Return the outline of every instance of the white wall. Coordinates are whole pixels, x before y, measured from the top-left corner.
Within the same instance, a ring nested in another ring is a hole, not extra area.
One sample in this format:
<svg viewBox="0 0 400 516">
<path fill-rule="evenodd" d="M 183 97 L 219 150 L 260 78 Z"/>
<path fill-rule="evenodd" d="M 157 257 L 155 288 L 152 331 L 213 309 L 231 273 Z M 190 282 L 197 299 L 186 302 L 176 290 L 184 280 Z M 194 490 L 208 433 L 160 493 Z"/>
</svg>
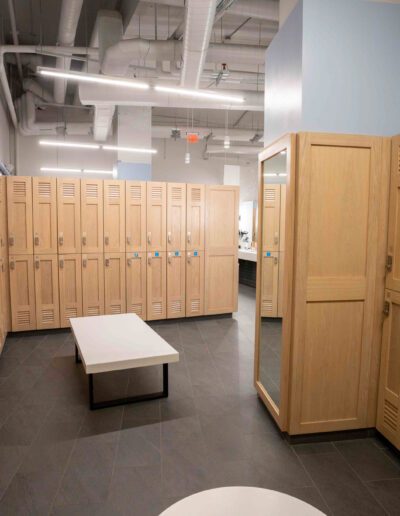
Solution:
<svg viewBox="0 0 400 516">
<path fill-rule="evenodd" d="M 9 122 L 8 115 L 6 109 L 7 109 L 3 101 L 1 95 L 0 104 L 0 161 L 1 161 L 7 164 L 13 163 L 14 159 L 11 154 L 11 150 L 10 146 L 11 142 L 10 134 L 11 128 Z"/>
</svg>

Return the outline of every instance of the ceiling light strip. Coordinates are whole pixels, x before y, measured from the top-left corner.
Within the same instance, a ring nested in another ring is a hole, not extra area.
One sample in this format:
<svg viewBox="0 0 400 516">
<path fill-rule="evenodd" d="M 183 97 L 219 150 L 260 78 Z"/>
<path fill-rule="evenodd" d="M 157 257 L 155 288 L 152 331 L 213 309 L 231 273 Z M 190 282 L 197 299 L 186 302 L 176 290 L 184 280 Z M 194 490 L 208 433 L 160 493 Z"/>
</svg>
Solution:
<svg viewBox="0 0 400 516">
<path fill-rule="evenodd" d="M 125 152 L 139 153 L 148 154 L 155 154 L 157 153 L 157 149 L 143 148 L 123 147 L 119 146 L 108 145 L 104 145 L 103 144 L 102 149 L 107 150 Z"/>
<path fill-rule="evenodd" d="M 41 140 L 40 139 L 39 144 L 45 146 L 54 146 L 59 147 L 74 148 L 95 149 L 100 149 L 100 145 L 96 144 L 91 144 L 75 142 L 70 142 L 54 140 Z"/>
<path fill-rule="evenodd" d="M 192 89 L 188 89 L 177 87 L 173 87 L 157 85 L 153 88 L 159 92 L 170 93 L 185 96 L 205 99 L 208 100 L 224 101 L 238 103 L 244 103 L 244 97 L 223 94 L 206 91 L 202 90 Z"/>
</svg>

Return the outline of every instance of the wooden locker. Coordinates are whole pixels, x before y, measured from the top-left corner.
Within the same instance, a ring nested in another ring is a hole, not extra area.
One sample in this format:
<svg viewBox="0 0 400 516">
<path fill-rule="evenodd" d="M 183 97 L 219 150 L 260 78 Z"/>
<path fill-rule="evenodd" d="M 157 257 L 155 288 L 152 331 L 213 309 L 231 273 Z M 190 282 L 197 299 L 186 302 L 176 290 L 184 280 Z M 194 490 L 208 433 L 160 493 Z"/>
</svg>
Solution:
<svg viewBox="0 0 400 516">
<path fill-rule="evenodd" d="M 37 329 L 60 328 L 59 303 L 58 259 L 58 255 L 34 255 L 35 285 L 36 324 Z"/>
<path fill-rule="evenodd" d="M 393 445 L 400 449 L 400 293 L 387 290 L 385 298 L 386 304 L 385 310 L 386 316 L 383 331 L 379 401 L 378 406 L 377 428 Z"/>
<path fill-rule="evenodd" d="M 187 184 L 187 202 L 186 219 L 187 223 L 186 232 L 186 250 L 191 251 L 197 250 L 204 251 L 205 247 L 205 185 L 195 184 Z"/>
<path fill-rule="evenodd" d="M 7 179 L 7 196 L 8 218 L 8 236 L 10 253 L 16 255 L 33 254 L 33 233 L 32 210 L 32 177 L 10 176 Z"/>
<path fill-rule="evenodd" d="M 94 254 L 87 254 L 82 255 L 82 304 L 83 316 L 95 316 L 104 314 L 104 255 L 99 253 Z"/>
<path fill-rule="evenodd" d="M 125 181 L 117 180 L 104 180 L 104 252 L 111 253 L 120 253 L 125 252 L 125 216 Z"/>
<path fill-rule="evenodd" d="M 279 251 L 280 233 L 280 222 L 281 216 L 280 207 L 281 185 L 277 184 L 264 184 L 263 194 L 264 198 L 263 207 L 263 251 L 275 252 Z"/>
<path fill-rule="evenodd" d="M 166 292 L 167 288 L 166 275 L 166 252 L 147 253 L 147 320 L 156 320 L 165 319 L 167 314 L 167 299 Z"/>
<path fill-rule="evenodd" d="M 205 260 L 205 315 L 224 313 L 231 313 L 237 310 L 238 296 L 238 218 L 239 188 L 235 186 L 227 186 L 213 185 L 206 187 L 206 234 L 205 245 L 206 249 Z"/>
<path fill-rule="evenodd" d="M 4 264 L 4 260 L 0 255 L 0 355 L 3 348 L 5 341 L 7 333 L 7 319 L 6 306 L 7 302 L 6 293 L 5 280 L 6 272 Z"/>
<path fill-rule="evenodd" d="M 167 251 L 172 252 L 172 251 L 185 250 L 186 230 L 186 183 L 167 183 Z"/>
<path fill-rule="evenodd" d="M 133 252 L 126 254 L 127 265 L 126 270 L 126 285 L 127 307 L 127 313 L 134 313 L 141 317 L 144 320 L 146 320 L 147 303 L 146 284 L 147 277 L 146 268 L 146 253 Z"/>
<path fill-rule="evenodd" d="M 204 255 L 204 251 L 187 251 L 186 256 L 186 317 L 200 316 L 204 314 Z"/>
<path fill-rule="evenodd" d="M 82 308 L 82 255 L 78 254 L 68 254 L 58 256 L 59 268 L 59 286 L 60 308 L 60 327 L 64 328 L 70 326 L 69 318 L 81 317 L 83 313 Z"/>
<path fill-rule="evenodd" d="M 279 262 L 278 253 L 272 253 L 267 251 L 262 254 L 262 270 L 261 301 L 261 317 L 271 317 L 273 318 L 278 317 L 278 299 L 279 277 Z"/>
<path fill-rule="evenodd" d="M 33 232 L 34 254 L 57 254 L 57 185 L 56 178 L 46 177 L 33 177 Z"/>
<path fill-rule="evenodd" d="M 139 253 L 146 252 L 146 182 L 132 181 L 126 181 L 126 252 L 135 252 Z"/>
<path fill-rule="evenodd" d="M 7 231 L 7 197 L 6 193 L 7 185 L 5 176 L 0 176 L 0 256 L 4 257 L 8 254 Z"/>
<path fill-rule="evenodd" d="M 285 252 L 285 242 L 286 220 L 286 188 L 287 190 L 286 184 L 281 184 L 280 201 L 280 213 L 279 236 L 279 252 Z"/>
<path fill-rule="evenodd" d="M 57 178 L 57 205 L 58 227 L 58 250 L 59 254 L 76 254 L 81 252 L 81 218 L 80 179 Z"/>
<path fill-rule="evenodd" d="M 125 263 L 126 257 L 125 253 L 105 253 L 105 266 L 104 273 L 105 277 L 104 281 L 105 289 L 105 314 L 119 314 L 126 313 L 126 267 Z"/>
<path fill-rule="evenodd" d="M 277 317 L 282 318 L 283 316 L 283 308 L 284 308 L 283 304 L 284 290 L 283 292 L 284 286 L 284 273 L 285 255 L 284 251 L 277 253 L 278 259 L 278 290 L 277 294 L 278 296 L 277 313 Z"/>
<path fill-rule="evenodd" d="M 392 152 L 391 175 L 390 193 L 389 214 L 388 249 L 386 288 L 400 292 L 400 135 L 392 139 Z"/>
<path fill-rule="evenodd" d="M 9 260 L 10 278 L 11 313 L 12 323 L 12 331 L 19 331 L 32 330 L 36 329 L 35 289 L 34 284 L 34 276 L 33 255 L 12 255 Z"/>
<path fill-rule="evenodd" d="M 151 252 L 156 251 L 166 251 L 166 183 L 158 182 L 147 182 L 147 250 Z"/>
<path fill-rule="evenodd" d="M 82 253 L 99 253 L 103 252 L 103 201 L 103 180 L 90 180 L 86 179 L 81 181 L 81 231 Z"/>
<path fill-rule="evenodd" d="M 167 253 L 167 318 L 180 318 L 185 317 L 185 299 L 186 289 L 185 285 L 186 281 L 185 266 L 185 252 L 177 251 Z"/>
</svg>

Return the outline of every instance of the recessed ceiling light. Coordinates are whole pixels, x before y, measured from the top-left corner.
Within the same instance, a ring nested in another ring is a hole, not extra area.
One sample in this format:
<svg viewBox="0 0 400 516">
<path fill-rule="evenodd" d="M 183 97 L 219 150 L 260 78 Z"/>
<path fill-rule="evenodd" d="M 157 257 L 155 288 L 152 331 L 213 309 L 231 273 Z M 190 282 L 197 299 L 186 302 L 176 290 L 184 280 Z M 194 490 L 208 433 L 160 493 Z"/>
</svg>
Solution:
<svg viewBox="0 0 400 516">
<path fill-rule="evenodd" d="M 39 144 L 45 146 L 52 146 L 63 147 L 76 148 L 95 149 L 99 149 L 101 145 L 95 144 L 90 144 L 74 142 L 70 142 L 54 140 L 41 140 L 40 139 Z"/>
<path fill-rule="evenodd" d="M 193 89 L 188 89 L 177 87 L 173 87 L 156 85 L 154 88 L 155 90 L 160 92 L 171 93 L 183 96 L 202 98 L 209 100 L 224 101 L 238 103 L 244 103 L 244 98 L 239 96 L 229 95 L 216 93 L 203 90 Z"/>
<path fill-rule="evenodd" d="M 44 172 L 55 172 L 74 173 L 80 173 L 83 171 L 80 169 L 69 168 L 55 167 L 41 167 L 40 170 Z"/>
<path fill-rule="evenodd" d="M 117 151 L 148 154 L 157 154 L 157 149 L 143 148 L 124 147 L 109 145 L 104 145 L 103 144 L 102 149 L 106 150 Z"/>
</svg>

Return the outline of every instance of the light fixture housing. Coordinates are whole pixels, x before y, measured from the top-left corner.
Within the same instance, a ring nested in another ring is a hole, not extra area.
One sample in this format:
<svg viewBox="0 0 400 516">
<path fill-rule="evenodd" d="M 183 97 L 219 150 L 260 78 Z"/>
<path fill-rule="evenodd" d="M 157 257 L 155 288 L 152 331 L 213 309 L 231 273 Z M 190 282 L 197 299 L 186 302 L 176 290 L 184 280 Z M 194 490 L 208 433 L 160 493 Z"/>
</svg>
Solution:
<svg viewBox="0 0 400 516">
<path fill-rule="evenodd" d="M 38 74 L 45 76 L 58 78 L 62 78 L 75 81 L 101 84 L 115 86 L 137 89 L 146 90 L 150 88 L 149 84 L 144 82 L 133 79 L 129 79 L 113 76 L 94 74 L 83 72 L 79 72 L 61 69 L 40 66 L 36 69 Z"/>
<path fill-rule="evenodd" d="M 157 85 L 153 88 L 157 91 L 165 93 L 169 93 L 184 96 L 198 98 L 202 99 L 219 101 L 223 101 L 231 103 L 244 103 L 244 98 L 240 96 L 230 95 L 211 92 L 203 90 L 195 89 L 190 89 L 175 87 Z"/>
<path fill-rule="evenodd" d="M 156 149 L 144 148 L 139 148 L 123 147 L 111 145 L 102 145 L 102 149 L 106 150 L 117 151 L 128 152 L 146 154 L 157 154 L 157 150 Z"/>
<path fill-rule="evenodd" d="M 53 146 L 58 147 L 73 148 L 94 149 L 100 149 L 100 145 L 96 144 L 81 143 L 75 142 L 70 142 L 54 140 L 39 140 L 39 144 L 43 146 Z"/>
</svg>

